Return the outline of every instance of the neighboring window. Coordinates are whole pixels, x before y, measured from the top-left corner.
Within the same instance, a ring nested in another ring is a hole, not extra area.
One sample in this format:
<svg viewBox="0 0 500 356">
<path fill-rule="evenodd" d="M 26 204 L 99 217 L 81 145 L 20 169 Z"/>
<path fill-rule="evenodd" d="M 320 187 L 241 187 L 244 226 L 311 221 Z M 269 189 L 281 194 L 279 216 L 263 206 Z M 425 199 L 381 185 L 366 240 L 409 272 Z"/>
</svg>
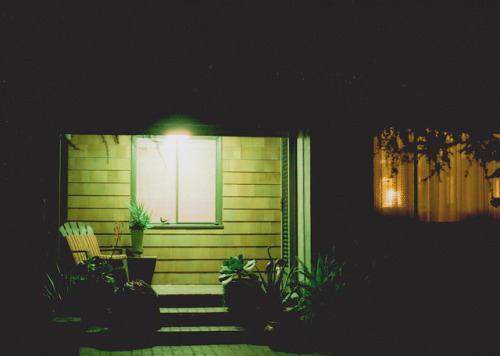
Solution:
<svg viewBox="0 0 500 356">
<path fill-rule="evenodd" d="M 414 181 L 417 182 L 417 212 L 419 221 L 436 222 L 449 222 L 465 220 L 469 217 L 484 215 L 500 220 L 500 209 L 490 202 L 496 197 L 500 197 L 500 178 L 493 178 L 489 179 L 484 170 L 476 160 L 470 161 L 461 150 L 462 146 L 458 144 L 449 146 L 450 167 L 445 166 L 440 174 L 431 175 L 431 165 L 424 156 L 420 154 L 416 172 L 413 162 L 400 161 L 395 164 L 383 149 L 377 149 L 377 138 L 375 138 L 374 147 L 374 201 L 375 209 L 383 215 L 402 216 L 414 217 Z M 495 172 L 500 166 L 500 162 L 488 162 L 486 168 L 489 173 Z"/>
<path fill-rule="evenodd" d="M 132 196 L 146 204 L 153 212 L 153 227 L 216 227 L 221 225 L 222 204 L 221 159 L 221 143 L 219 137 L 189 137 L 168 136 L 164 137 L 133 137 L 133 153 Z"/>
</svg>

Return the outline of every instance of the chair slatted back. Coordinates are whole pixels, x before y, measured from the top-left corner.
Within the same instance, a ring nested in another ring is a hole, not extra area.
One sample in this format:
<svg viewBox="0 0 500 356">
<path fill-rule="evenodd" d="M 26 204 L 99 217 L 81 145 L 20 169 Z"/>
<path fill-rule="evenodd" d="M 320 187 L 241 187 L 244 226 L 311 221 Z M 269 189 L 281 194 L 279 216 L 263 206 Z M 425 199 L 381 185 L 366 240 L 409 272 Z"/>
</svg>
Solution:
<svg viewBox="0 0 500 356">
<path fill-rule="evenodd" d="M 68 235 L 92 234 L 94 233 L 92 227 L 81 222 L 66 222 L 66 223 L 61 226 L 60 226 L 59 230 L 64 237 Z"/>
<path fill-rule="evenodd" d="M 86 252 L 75 252 L 78 251 L 87 251 L 89 250 L 86 244 L 80 237 L 80 235 L 67 235 L 66 237 L 69 247 L 72 252 L 73 258 L 75 259 L 75 263 L 78 264 L 88 258 Z"/>
<path fill-rule="evenodd" d="M 86 259 L 101 255 L 101 252 L 95 235 L 94 235 L 92 227 L 80 222 L 67 222 L 58 229 L 66 239 L 76 263 L 77 265 Z M 81 252 L 86 251 L 88 252 Z"/>
</svg>

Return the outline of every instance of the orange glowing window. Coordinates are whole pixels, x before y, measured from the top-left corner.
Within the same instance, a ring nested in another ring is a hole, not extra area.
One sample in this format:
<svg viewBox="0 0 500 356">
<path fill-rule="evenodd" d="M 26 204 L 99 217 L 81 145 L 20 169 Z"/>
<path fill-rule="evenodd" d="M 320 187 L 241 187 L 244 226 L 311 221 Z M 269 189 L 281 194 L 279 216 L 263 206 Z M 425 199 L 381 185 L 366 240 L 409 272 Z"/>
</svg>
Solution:
<svg viewBox="0 0 500 356">
<path fill-rule="evenodd" d="M 382 178 L 382 192 L 383 196 L 382 203 L 382 207 L 387 208 L 396 207 L 402 205 L 401 196 L 400 192 L 398 192 L 396 183 L 395 179 L 389 178 Z"/>
<path fill-rule="evenodd" d="M 409 216 L 417 218 L 421 221 L 444 222 L 460 221 L 479 215 L 500 219 L 500 172 L 500 162 L 496 161 L 488 162 L 484 168 L 478 161 L 469 159 L 462 150 L 462 144 L 453 144 L 448 147 L 449 159 L 449 165 L 443 166 L 439 174 L 431 174 L 434 166 L 426 159 L 424 155 L 419 153 L 417 162 L 410 160 L 404 160 L 396 154 L 392 156 L 378 146 L 376 137 L 374 141 L 373 172 L 374 176 L 374 209 L 382 215 L 396 216 Z M 454 143 L 446 137 L 448 143 Z"/>
</svg>

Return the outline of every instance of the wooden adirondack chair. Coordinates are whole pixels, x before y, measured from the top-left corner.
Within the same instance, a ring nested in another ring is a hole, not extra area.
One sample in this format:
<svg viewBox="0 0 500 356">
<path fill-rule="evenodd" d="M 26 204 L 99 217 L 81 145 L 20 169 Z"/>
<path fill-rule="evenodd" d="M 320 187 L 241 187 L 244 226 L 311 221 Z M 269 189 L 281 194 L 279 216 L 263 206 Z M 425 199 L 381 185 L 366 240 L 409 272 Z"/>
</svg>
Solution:
<svg viewBox="0 0 500 356">
<path fill-rule="evenodd" d="M 80 222 L 67 222 L 58 229 L 66 239 L 73 256 L 76 264 L 80 264 L 83 260 L 97 256 L 102 259 L 111 261 L 112 260 L 119 260 L 123 262 L 123 265 L 118 267 L 114 266 L 117 269 L 124 269 L 127 281 L 129 280 L 127 256 L 124 248 L 106 248 L 101 249 L 91 226 Z M 118 252 L 120 253 L 103 254 L 104 251 Z"/>
</svg>

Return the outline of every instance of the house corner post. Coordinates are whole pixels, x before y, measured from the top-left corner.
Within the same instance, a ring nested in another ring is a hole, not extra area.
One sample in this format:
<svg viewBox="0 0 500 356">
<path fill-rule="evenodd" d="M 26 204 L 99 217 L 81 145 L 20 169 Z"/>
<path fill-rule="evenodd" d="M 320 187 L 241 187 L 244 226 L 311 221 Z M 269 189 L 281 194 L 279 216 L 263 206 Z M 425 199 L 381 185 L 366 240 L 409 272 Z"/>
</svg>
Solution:
<svg viewBox="0 0 500 356">
<path fill-rule="evenodd" d="M 311 153 L 310 140 L 310 136 L 308 131 L 301 130 L 298 134 L 297 141 L 297 241 L 298 239 L 297 250 L 298 257 L 310 270 L 311 266 L 311 173 L 311 162 L 310 157 Z"/>
</svg>

